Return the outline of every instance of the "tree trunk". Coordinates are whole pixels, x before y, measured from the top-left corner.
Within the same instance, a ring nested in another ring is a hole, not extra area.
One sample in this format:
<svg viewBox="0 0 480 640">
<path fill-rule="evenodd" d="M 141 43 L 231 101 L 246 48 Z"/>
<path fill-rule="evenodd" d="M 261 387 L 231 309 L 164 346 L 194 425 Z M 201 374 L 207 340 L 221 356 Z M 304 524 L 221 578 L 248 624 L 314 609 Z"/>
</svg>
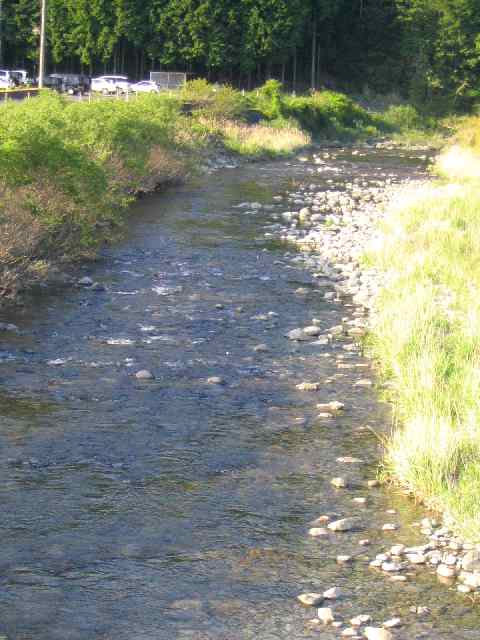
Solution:
<svg viewBox="0 0 480 640">
<path fill-rule="evenodd" d="M 293 79 L 292 86 L 293 92 L 296 92 L 297 76 L 297 49 L 295 46 L 294 50 L 293 63 L 293 76 L 292 81 Z"/>
<path fill-rule="evenodd" d="M 0 66 L 4 67 L 3 66 L 3 0 L 0 0 Z"/>
<path fill-rule="evenodd" d="M 311 49 L 312 47 L 311 72 L 311 89 L 315 91 L 316 85 L 316 55 L 317 25 L 317 21 L 315 9 L 314 8 L 313 17 L 312 42 Z"/>
<path fill-rule="evenodd" d="M 321 84 L 321 76 L 320 61 L 320 57 L 321 51 L 320 47 L 317 42 L 317 69 L 317 78 L 316 87 L 320 88 Z"/>
</svg>

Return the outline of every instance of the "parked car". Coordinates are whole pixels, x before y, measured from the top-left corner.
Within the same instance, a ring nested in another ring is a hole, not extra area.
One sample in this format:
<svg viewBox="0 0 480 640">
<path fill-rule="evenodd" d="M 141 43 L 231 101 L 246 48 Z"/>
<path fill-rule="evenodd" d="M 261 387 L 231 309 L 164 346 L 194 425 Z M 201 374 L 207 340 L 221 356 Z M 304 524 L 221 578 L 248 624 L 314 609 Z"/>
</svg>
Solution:
<svg viewBox="0 0 480 640">
<path fill-rule="evenodd" d="M 129 93 L 130 89 L 130 83 L 126 76 L 106 75 L 91 79 L 91 91 L 100 92 L 105 95 Z"/>
<path fill-rule="evenodd" d="M 144 80 L 139 82 L 138 82 L 131 85 L 131 90 L 136 93 L 159 93 L 160 89 L 156 83 L 150 80 Z"/>
<path fill-rule="evenodd" d="M 11 88 L 10 81 L 4 78 L 0 77 L 0 90 L 10 89 Z"/>
<path fill-rule="evenodd" d="M 9 70 L 0 70 L 0 79 L 1 79 L 7 82 L 8 86 L 7 88 L 12 88 L 16 86 L 16 83 Z"/>
<path fill-rule="evenodd" d="M 61 73 L 53 73 L 50 77 L 59 79 L 60 83 L 60 90 L 71 95 L 79 95 L 89 91 L 90 87 L 90 81 L 88 77 L 81 74 Z"/>
<path fill-rule="evenodd" d="M 12 70 L 10 73 L 14 80 L 17 86 L 31 86 L 33 83 L 32 79 L 29 76 L 27 70 Z"/>
<path fill-rule="evenodd" d="M 51 89 L 60 92 L 62 89 L 62 82 L 61 78 L 60 78 L 55 75 L 45 75 L 43 81 L 43 87 Z M 38 78 L 37 80 L 37 86 L 38 84 Z"/>
</svg>

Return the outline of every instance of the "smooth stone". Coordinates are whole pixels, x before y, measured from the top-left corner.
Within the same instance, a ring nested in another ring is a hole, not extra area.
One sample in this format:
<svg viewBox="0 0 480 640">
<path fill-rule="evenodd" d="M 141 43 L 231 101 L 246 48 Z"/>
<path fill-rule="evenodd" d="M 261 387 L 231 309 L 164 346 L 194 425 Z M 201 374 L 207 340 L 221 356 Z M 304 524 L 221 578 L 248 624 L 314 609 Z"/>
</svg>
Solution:
<svg viewBox="0 0 480 640">
<path fill-rule="evenodd" d="M 391 581 L 396 582 L 405 582 L 407 581 L 407 577 L 402 575 L 392 575 L 390 579 Z"/>
<path fill-rule="evenodd" d="M 365 497 L 355 497 L 354 499 L 353 497 L 353 502 L 354 502 L 361 505 L 365 505 L 367 502 L 367 498 Z"/>
<path fill-rule="evenodd" d="M 461 576 L 464 584 L 475 589 L 480 588 L 480 574 L 474 573 L 469 573 L 465 572 Z"/>
<path fill-rule="evenodd" d="M 472 571 L 480 571 L 480 552 L 476 550 L 470 550 L 462 559 L 462 563 L 461 565 L 463 570 L 471 572 Z"/>
<path fill-rule="evenodd" d="M 341 592 L 339 588 L 337 587 L 332 587 L 324 592 L 323 594 L 323 598 L 331 600 L 339 598 L 341 596 Z"/>
<path fill-rule="evenodd" d="M 367 614 L 361 614 L 357 616 L 356 616 L 350 620 L 350 624 L 353 626 L 357 627 L 367 623 L 371 621 L 371 616 Z"/>
<path fill-rule="evenodd" d="M 366 546 L 370 545 L 370 540 L 368 539 L 361 539 L 358 544 L 361 546 Z"/>
<path fill-rule="evenodd" d="M 336 488 L 346 488 L 347 486 L 347 482 L 344 478 L 338 477 L 336 477 L 331 480 L 330 484 Z"/>
<path fill-rule="evenodd" d="M 77 283 L 78 285 L 88 287 L 92 286 L 94 283 L 93 279 L 87 276 L 85 276 L 78 280 Z"/>
<path fill-rule="evenodd" d="M 314 606 L 318 605 L 322 603 L 324 599 L 321 594 L 312 592 L 307 592 L 309 593 L 304 593 L 297 596 L 298 601 L 306 606 Z"/>
<path fill-rule="evenodd" d="M 395 617 L 384 622 L 383 625 L 384 628 L 396 628 L 402 625 L 402 621 L 399 617 Z"/>
<path fill-rule="evenodd" d="M 322 514 L 324 515 L 321 515 L 313 521 L 312 522 L 311 524 L 314 525 L 323 524 L 329 522 L 331 519 L 332 518 L 328 515 Z"/>
<path fill-rule="evenodd" d="M 330 530 L 337 532 L 344 532 L 349 531 L 355 528 L 358 524 L 358 519 L 351 517 L 340 519 L 332 522 L 327 525 Z"/>
<path fill-rule="evenodd" d="M 324 528 L 323 528 L 314 527 L 309 529 L 308 534 L 313 537 L 317 537 L 328 536 L 329 534 L 328 529 Z"/>
<path fill-rule="evenodd" d="M 348 563 L 352 561 L 352 556 L 346 555 L 338 555 L 336 558 L 337 563 L 342 564 Z"/>
<path fill-rule="evenodd" d="M 466 584 L 459 584 L 457 587 L 457 591 L 461 593 L 471 593 L 473 590 L 474 592 L 474 587 L 472 587 Z"/>
<path fill-rule="evenodd" d="M 315 337 L 320 335 L 322 331 L 321 330 L 318 326 L 314 325 L 310 326 L 308 326 L 302 329 L 305 335 Z"/>
<path fill-rule="evenodd" d="M 320 384 L 316 382 L 314 383 L 304 382 L 296 385 L 296 389 L 300 391 L 318 391 L 320 387 Z"/>
<path fill-rule="evenodd" d="M 392 640 L 393 638 L 392 634 L 386 629 L 381 627 L 365 627 L 364 634 L 367 640 Z"/>
<path fill-rule="evenodd" d="M 456 571 L 454 567 L 446 565 L 447 564 L 440 564 L 437 568 L 436 572 L 438 576 L 445 578 L 454 578 L 456 575 Z"/>
<path fill-rule="evenodd" d="M 296 329 L 289 331 L 286 335 L 286 336 L 289 340 L 296 341 L 305 341 L 309 340 L 309 337 L 304 333 L 303 329 Z"/>
<path fill-rule="evenodd" d="M 267 352 L 269 351 L 269 347 L 265 344 L 259 344 L 254 347 L 254 351 L 257 352 Z"/>
<path fill-rule="evenodd" d="M 225 381 L 222 377 L 218 376 L 214 376 L 207 378 L 206 382 L 209 384 L 222 385 L 226 384 L 225 383 Z"/>
<path fill-rule="evenodd" d="M 391 523 L 387 523 L 382 526 L 382 531 L 394 531 L 398 529 L 398 525 Z"/>
<path fill-rule="evenodd" d="M 397 572 L 401 570 L 403 566 L 399 563 L 394 561 L 392 562 L 384 561 L 381 566 L 382 570 L 386 572 Z"/>
<path fill-rule="evenodd" d="M 360 379 L 354 383 L 354 386 L 359 387 L 368 387 L 373 385 L 373 382 L 369 379 Z"/>
<path fill-rule="evenodd" d="M 395 556 L 401 556 L 405 553 L 406 547 L 404 544 L 398 544 L 393 546 L 392 546 L 390 550 L 390 553 Z"/>
<path fill-rule="evenodd" d="M 321 411 L 337 413 L 343 410 L 345 405 L 342 403 L 338 401 L 330 401 L 332 402 L 324 403 L 320 403 L 316 405 L 316 408 L 320 410 Z"/>
<path fill-rule="evenodd" d="M 324 608 L 319 608 L 317 611 L 318 618 L 324 623 L 322 624 L 330 624 L 334 622 L 334 617 L 332 609 L 330 607 L 326 607 Z"/>
<path fill-rule="evenodd" d="M 320 412 L 317 417 L 321 419 L 330 419 L 334 417 L 335 416 L 331 413 L 327 412 Z"/>
<path fill-rule="evenodd" d="M 350 627 L 345 629 L 341 632 L 342 637 L 348 637 L 353 638 L 357 636 L 357 633 L 355 629 Z"/>
<path fill-rule="evenodd" d="M 420 554 L 406 554 L 406 557 L 408 561 L 412 564 L 417 564 L 415 565 L 423 564 L 426 562 L 426 558 L 424 555 Z"/>
<path fill-rule="evenodd" d="M 356 463 L 363 464 L 364 462 L 362 459 L 350 456 L 344 456 L 336 458 L 338 459 L 335 460 L 340 463 L 348 464 L 352 464 Z"/>
<path fill-rule="evenodd" d="M 151 371 L 147 370 L 139 370 L 135 375 L 135 377 L 139 380 L 151 380 L 155 379 L 155 377 Z"/>
<path fill-rule="evenodd" d="M 367 482 L 367 486 L 370 488 L 372 488 L 380 486 L 380 481 L 376 479 L 372 479 L 374 480 L 370 480 Z"/>
</svg>

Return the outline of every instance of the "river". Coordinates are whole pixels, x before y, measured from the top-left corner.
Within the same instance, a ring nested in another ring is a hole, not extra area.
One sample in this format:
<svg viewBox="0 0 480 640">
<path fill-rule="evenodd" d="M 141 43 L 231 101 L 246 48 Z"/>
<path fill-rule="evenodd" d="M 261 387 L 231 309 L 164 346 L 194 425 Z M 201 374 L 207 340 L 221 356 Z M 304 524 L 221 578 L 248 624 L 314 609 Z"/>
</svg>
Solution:
<svg viewBox="0 0 480 640">
<path fill-rule="evenodd" d="M 332 171 L 318 172 L 310 161 L 290 160 L 225 169 L 161 195 L 147 197 L 133 206 L 126 238 L 79 271 L 102 285 L 97 291 L 80 287 L 53 287 L 33 293 L 22 308 L 10 311 L 7 320 L 19 326 L 19 333 L 1 333 L 0 362 L 2 427 L 0 431 L 1 560 L 0 631 L 10 640 L 290 640 L 340 637 L 339 630 L 307 627 L 316 610 L 299 605 L 297 594 L 340 586 L 343 596 L 334 607 L 345 620 L 359 613 L 371 614 L 377 624 L 398 614 L 404 621 L 395 638 L 478 639 L 478 610 L 467 597 L 451 591 L 425 569 L 401 584 L 369 568 L 368 562 L 388 541 L 412 544 L 422 538 L 413 526 L 425 513 L 396 489 L 365 487 L 375 475 L 380 454 L 378 435 L 388 432 L 389 408 L 379 402 L 374 389 L 353 384 L 373 372 L 361 353 L 319 340 L 292 342 L 284 334 L 314 321 L 325 331 L 352 311 L 345 303 L 326 301 L 303 256 L 279 241 L 274 226 L 290 195 L 306 183 L 318 189 L 341 190 L 353 176 L 375 183 L 380 169 L 394 182 L 424 171 L 420 154 L 369 150 L 366 155 L 352 149 L 332 150 Z M 322 514 L 361 517 L 362 530 L 315 539 L 307 535 L 310 522 Z M 333 399 L 344 402 L 347 410 L 328 425 L 317 418 L 316 403 Z M 302 381 L 320 381 L 319 392 L 302 392 L 295 388 Z M 331 478 L 348 475 L 348 490 L 333 488 Z M 366 464 L 340 465 L 338 457 L 360 457 Z M 342 566 L 335 561 L 339 553 L 354 555 L 354 562 Z M 379 530 L 384 522 L 396 522 L 400 529 L 389 534 Z M 155 380 L 136 380 L 135 373 L 147 368 Z M 431 611 L 420 617 L 409 609 L 420 604 Z M 244 202 L 257 202 L 262 208 L 241 207 Z M 368 495 L 366 506 L 352 499 Z M 223 384 L 210 384 L 212 376 L 220 377 Z M 339 361 L 356 366 L 339 370 Z M 358 545 L 367 537 L 371 546 Z"/>
</svg>

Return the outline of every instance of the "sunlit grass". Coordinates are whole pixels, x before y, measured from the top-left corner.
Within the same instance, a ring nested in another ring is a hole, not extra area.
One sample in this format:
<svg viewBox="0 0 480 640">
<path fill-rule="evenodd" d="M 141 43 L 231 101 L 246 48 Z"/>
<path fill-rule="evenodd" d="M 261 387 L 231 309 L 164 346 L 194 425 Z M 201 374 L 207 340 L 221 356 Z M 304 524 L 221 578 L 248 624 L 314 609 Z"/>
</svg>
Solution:
<svg viewBox="0 0 480 640">
<path fill-rule="evenodd" d="M 480 161 L 468 152 L 454 149 L 446 153 L 438 162 L 438 171 L 464 182 L 451 185 L 440 184 L 425 189 L 400 207 L 392 210 L 385 224 L 383 241 L 369 259 L 386 274 L 388 284 L 378 302 L 372 337 L 372 347 L 380 362 L 385 376 L 391 380 L 396 425 L 386 453 L 387 466 L 395 476 L 433 506 L 443 510 L 453 518 L 463 533 L 471 538 L 480 539 L 480 201 L 480 187 L 473 178 L 480 172 Z"/>
<path fill-rule="evenodd" d="M 221 128 L 225 146 L 228 150 L 251 157 L 278 156 L 290 154 L 310 144 L 311 140 L 310 136 L 298 128 L 287 126 L 280 128 L 274 128 L 258 124 L 251 126 L 243 125 L 233 122 L 225 122 Z"/>
</svg>

